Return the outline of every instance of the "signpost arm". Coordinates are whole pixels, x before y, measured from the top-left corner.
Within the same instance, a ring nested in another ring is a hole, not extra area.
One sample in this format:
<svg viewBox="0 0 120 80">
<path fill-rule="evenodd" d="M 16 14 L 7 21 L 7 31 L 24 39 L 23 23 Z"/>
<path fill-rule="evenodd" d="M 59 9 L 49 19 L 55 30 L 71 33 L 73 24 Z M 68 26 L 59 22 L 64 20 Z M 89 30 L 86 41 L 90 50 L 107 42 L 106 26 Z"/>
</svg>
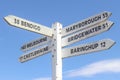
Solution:
<svg viewBox="0 0 120 80">
<path fill-rule="evenodd" d="M 52 80 L 62 80 L 62 56 L 61 51 L 62 53 L 61 48 L 61 37 L 62 25 L 60 23 L 56 22 L 56 23 L 52 25 L 53 34 L 52 47 L 53 47 L 52 50 L 52 69 L 53 67 L 52 71 L 53 69 Z"/>
</svg>

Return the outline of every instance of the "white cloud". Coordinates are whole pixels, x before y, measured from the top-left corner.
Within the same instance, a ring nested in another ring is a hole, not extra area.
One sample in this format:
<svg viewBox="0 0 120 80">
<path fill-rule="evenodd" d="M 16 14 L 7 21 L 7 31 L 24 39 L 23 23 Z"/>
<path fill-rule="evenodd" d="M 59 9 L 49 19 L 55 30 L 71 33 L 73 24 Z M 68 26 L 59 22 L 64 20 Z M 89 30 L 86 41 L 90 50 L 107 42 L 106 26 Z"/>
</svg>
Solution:
<svg viewBox="0 0 120 80">
<path fill-rule="evenodd" d="M 37 78 L 32 80 L 51 80 L 51 78 L 49 77 L 44 77 L 42 78 Z"/>
<path fill-rule="evenodd" d="M 106 60 L 94 63 L 91 64 L 86 66 L 79 69 L 71 70 L 67 72 L 66 71 L 66 76 L 69 77 L 79 77 L 77 76 L 89 77 L 93 76 L 97 74 L 111 72 L 111 73 L 115 73 L 120 72 L 120 59 L 114 59 L 112 60 Z"/>
<path fill-rule="evenodd" d="M 120 59 L 113 59 L 111 60 L 106 60 L 93 63 L 85 66 L 81 68 L 72 70 L 65 72 L 64 73 L 63 77 L 71 78 L 72 77 L 89 77 L 93 76 L 97 74 L 108 73 L 120 73 Z M 51 77 L 44 77 L 42 78 L 38 78 L 32 80 L 52 80 Z"/>
</svg>

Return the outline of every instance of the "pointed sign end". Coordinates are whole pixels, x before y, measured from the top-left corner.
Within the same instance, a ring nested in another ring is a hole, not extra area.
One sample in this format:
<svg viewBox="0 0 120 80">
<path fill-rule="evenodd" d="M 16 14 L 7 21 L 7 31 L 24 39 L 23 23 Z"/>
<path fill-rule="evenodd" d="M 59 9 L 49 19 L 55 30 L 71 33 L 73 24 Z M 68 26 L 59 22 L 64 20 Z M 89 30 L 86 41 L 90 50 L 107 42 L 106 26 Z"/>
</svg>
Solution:
<svg viewBox="0 0 120 80">
<path fill-rule="evenodd" d="M 112 15 L 112 13 L 108 11 L 105 11 L 103 12 L 108 14 L 108 16 L 110 16 Z"/>
<path fill-rule="evenodd" d="M 115 45 L 116 42 L 110 39 L 106 39 L 108 40 L 109 48 L 107 49 L 109 49 L 114 45 Z"/>
<path fill-rule="evenodd" d="M 115 23 L 111 21 L 107 21 L 108 27 L 108 31 L 114 24 Z"/>
<path fill-rule="evenodd" d="M 9 16 L 7 16 L 3 18 L 6 22 L 8 22 L 7 17 Z"/>
<path fill-rule="evenodd" d="M 12 15 L 7 15 L 9 16 L 4 17 L 4 19 L 10 26 L 12 21 L 11 19 Z"/>
<path fill-rule="evenodd" d="M 112 26 L 114 25 L 114 22 L 110 21 L 108 21 L 109 25 Z"/>
</svg>

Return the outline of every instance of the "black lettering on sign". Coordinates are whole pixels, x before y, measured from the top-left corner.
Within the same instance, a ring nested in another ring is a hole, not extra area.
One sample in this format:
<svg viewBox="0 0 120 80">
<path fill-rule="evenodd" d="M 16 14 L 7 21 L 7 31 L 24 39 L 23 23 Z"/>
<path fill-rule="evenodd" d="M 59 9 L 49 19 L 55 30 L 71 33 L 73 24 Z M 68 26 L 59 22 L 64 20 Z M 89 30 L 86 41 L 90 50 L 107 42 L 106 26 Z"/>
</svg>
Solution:
<svg viewBox="0 0 120 80">
<path fill-rule="evenodd" d="M 100 47 L 105 47 L 106 46 L 106 42 L 102 42 L 100 45 L 102 46 Z"/>
<path fill-rule="evenodd" d="M 104 30 L 107 26 L 108 28 L 108 23 L 107 22 L 103 24 L 103 28 Z"/>
<path fill-rule="evenodd" d="M 67 32 L 71 31 L 75 29 L 75 24 L 74 26 L 70 26 L 72 27 L 66 29 L 66 33 Z"/>
<path fill-rule="evenodd" d="M 35 26 L 29 23 L 26 23 L 26 27 L 34 28 L 33 27 Z"/>
<path fill-rule="evenodd" d="M 33 53 L 36 55 L 39 53 L 39 50 L 38 50 Z"/>
<path fill-rule="evenodd" d="M 33 42 L 29 43 L 25 46 L 25 44 L 22 48 L 22 49 L 29 48 L 39 44 L 45 41 L 47 41 L 47 37 L 43 37 L 45 38 L 42 38 Z"/>
<path fill-rule="evenodd" d="M 79 39 L 86 36 L 98 31 L 100 31 L 102 28 L 101 24 L 100 26 L 95 27 L 90 29 L 77 34 L 72 36 L 68 38 L 68 42 L 72 42 L 71 41 Z"/>
<path fill-rule="evenodd" d="M 97 15 L 99 16 L 96 16 L 92 18 L 90 18 L 75 25 L 71 26 L 67 28 L 66 27 L 66 32 L 68 32 L 72 31 L 76 29 L 78 29 L 82 27 L 86 26 L 90 24 L 98 21 L 101 20 L 102 16 L 101 18 L 101 15 Z M 106 14 L 103 14 L 104 17 L 107 17 L 108 14 L 104 13 Z"/>
<path fill-rule="evenodd" d="M 48 45 L 45 49 L 44 47 L 44 51 L 48 51 Z"/>
<path fill-rule="evenodd" d="M 19 20 L 15 18 L 14 21 L 15 24 L 19 24 L 21 22 Z"/>
<path fill-rule="evenodd" d="M 42 38 L 30 43 L 28 43 L 22 46 L 21 49 L 23 49 L 23 50 L 34 46 L 37 45 L 38 45 L 43 42 L 46 41 L 47 41 L 47 37 L 44 37 Z"/>
<path fill-rule="evenodd" d="M 32 59 L 30 58 L 35 57 L 39 56 L 39 54 L 42 55 L 41 53 L 43 53 L 47 51 L 48 51 L 48 46 L 43 48 L 42 48 L 38 50 L 31 52 L 28 54 L 24 55 L 19 58 L 20 60 L 20 61 Z"/>
<path fill-rule="evenodd" d="M 24 54 L 24 59 L 30 58 L 30 54 L 34 53 L 32 51 L 32 53 L 25 55 Z"/>
<path fill-rule="evenodd" d="M 25 25 L 24 21 L 21 21 L 21 25 L 24 26 Z"/>
<path fill-rule="evenodd" d="M 68 28 L 67 27 L 66 32 L 69 32 L 70 30 L 70 28 Z"/>
<path fill-rule="evenodd" d="M 78 47 L 70 50 L 71 54 L 75 54 L 74 53 L 86 51 L 96 49 L 98 47 L 98 43 L 94 43 L 96 44 L 87 45 L 82 47 Z"/>
<path fill-rule="evenodd" d="M 108 13 L 103 13 L 103 18 L 104 18 L 108 17 Z"/>
<path fill-rule="evenodd" d="M 31 47 L 32 45 L 32 43 L 28 43 L 30 44 L 27 44 L 27 48 Z"/>
<path fill-rule="evenodd" d="M 21 26 L 27 27 L 32 29 L 40 31 L 40 26 L 35 25 L 31 23 L 23 21 L 21 21 Z"/>
</svg>

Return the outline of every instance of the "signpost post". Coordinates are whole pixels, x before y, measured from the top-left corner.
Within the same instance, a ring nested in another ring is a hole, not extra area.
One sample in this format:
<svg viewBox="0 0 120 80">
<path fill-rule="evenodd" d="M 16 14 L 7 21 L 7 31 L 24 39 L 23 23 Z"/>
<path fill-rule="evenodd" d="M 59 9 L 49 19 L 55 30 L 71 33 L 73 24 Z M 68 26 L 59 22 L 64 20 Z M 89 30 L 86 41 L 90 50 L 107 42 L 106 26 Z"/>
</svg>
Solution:
<svg viewBox="0 0 120 80">
<path fill-rule="evenodd" d="M 53 24 L 52 30 L 53 28 L 53 33 L 52 46 L 52 70 L 53 68 L 52 80 L 62 80 L 62 54 L 61 51 L 62 53 L 61 49 L 62 51 L 61 47 L 62 49 L 61 44 L 61 39 L 62 35 L 61 37 L 62 25 L 60 23 L 56 22 L 57 23 Z"/>
<path fill-rule="evenodd" d="M 45 37 L 40 38 L 27 43 L 22 46 L 21 49 L 23 51 L 27 51 L 37 47 L 41 46 L 40 48 L 27 53 L 22 55 L 19 59 L 20 62 L 22 63 L 37 57 L 41 56 L 50 52 L 52 52 L 52 72 L 53 72 L 52 76 L 52 80 L 62 80 L 62 59 L 65 58 L 80 55 L 95 52 L 105 50 L 111 48 L 115 43 L 113 40 L 109 39 L 105 39 L 95 42 L 87 44 L 85 44 L 68 48 L 64 48 L 64 47 L 79 41 L 96 35 L 106 31 L 110 29 L 110 28 L 113 24 L 113 22 L 107 20 L 110 16 L 112 13 L 106 11 L 101 13 L 83 20 L 68 26 L 62 29 L 62 24 L 61 24 L 57 22 L 51 26 L 53 27 L 51 28 L 49 28 L 40 24 L 35 23 L 18 17 L 11 15 L 7 16 L 4 18 L 8 23 L 9 24 L 13 26 L 27 30 L 41 34 L 45 36 Z"/>
</svg>

